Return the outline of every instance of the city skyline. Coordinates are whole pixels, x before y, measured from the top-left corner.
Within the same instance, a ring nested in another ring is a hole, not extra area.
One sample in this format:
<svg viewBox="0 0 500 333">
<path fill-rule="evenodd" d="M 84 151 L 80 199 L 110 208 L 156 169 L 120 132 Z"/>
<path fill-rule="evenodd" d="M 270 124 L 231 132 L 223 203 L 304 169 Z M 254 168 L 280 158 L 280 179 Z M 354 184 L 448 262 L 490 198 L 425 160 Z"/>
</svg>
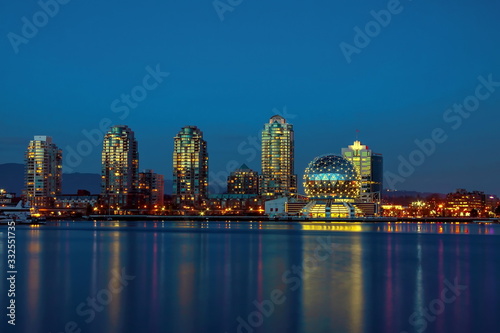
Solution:
<svg viewBox="0 0 500 333">
<path fill-rule="evenodd" d="M 236 161 L 230 161 L 234 164 L 229 163 L 223 173 L 224 177 L 222 179 L 213 177 L 216 176 L 220 176 L 220 174 L 209 173 L 209 177 L 208 186 L 213 188 L 212 193 L 220 193 L 225 186 L 227 179 L 233 171 L 235 171 L 239 168 L 233 163 Z M 468 188 L 472 190 L 477 190 L 493 194 L 498 195 L 498 190 L 488 191 L 476 185 L 471 187 L 457 185 L 452 186 L 450 190 L 445 189 L 441 192 L 423 188 L 420 192 L 435 193 L 448 193 L 460 188 Z M 344 148 L 349 144 L 345 144 L 344 147 L 337 147 L 336 151 L 333 149 L 329 152 L 319 154 L 318 156 L 332 154 L 342 156 L 344 156 L 344 151 L 348 151 L 353 148 L 350 144 L 348 148 Z M 359 131 L 356 131 L 356 140 L 354 140 L 354 145 L 357 145 L 357 141 L 361 147 L 355 147 L 358 149 L 368 149 L 371 154 L 371 150 L 364 145 L 358 140 Z M 419 190 L 411 188 L 409 189 L 402 189 L 387 187 L 384 185 L 384 190 L 397 190 L 419 191 Z M 297 180 L 297 187 L 300 193 L 304 193 L 303 190 L 302 182 Z M 137 165 L 138 171 L 152 170 L 149 164 L 144 167 L 140 168 Z M 125 127 L 131 129 L 126 125 L 113 125 L 106 132 L 107 134 L 114 127 Z M 299 179 L 300 180 L 305 170 L 298 170 L 297 174 Z M 262 168 L 257 166 L 256 170 L 261 174 Z M 165 176 L 165 179 L 170 179 L 168 176 L 159 172 L 158 174 Z M 101 147 L 97 147 L 102 152 L 102 143 L 106 141 L 104 139 L 101 143 Z M 261 155 L 261 151 L 260 150 L 253 154 Z M 384 174 L 384 184 L 386 184 L 386 174 Z M 275 115 L 269 119 L 276 117 L 282 118 L 281 116 Z M 63 154 L 63 160 L 66 153 L 62 148 Z M 384 154 L 374 154 L 374 156 L 381 156 Z M 190 127 L 197 128 L 197 126 L 183 126 L 186 127 Z M 47 135 L 41 135 L 44 137 L 51 137 Z M 257 142 L 253 142 L 255 148 Z M 376 164 L 382 164 L 381 160 Z M 171 189 L 166 189 L 167 193 Z M 132 131 L 134 134 L 135 139 L 135 131 Z M 175 176 L 171 179 L 174 181 Z M 64 171 L 64 163 L 62 166 Z M 41 137 L 39 134 L 37 137 Z M 305 161 L 299 161 L 300 163 Z M 244 161 L 243 164 L 247 164 Z M 147 150 L 146 146 L 145 150 Z"/>
<path fill-rule="evenodd" d="M 210 0 L 204 1 L 105 1 L 37 0 L 33 1 L 0 1 L 0 235 L 0 252 L 4 254 L 0 307 L 4 309 L 0 332 L 227 332 L 353 333 L 376 332 L 497 332 L 500 301 L 495 292 L 500 271 L 498 252 L 500 244 L 500 154 L 495 153 L 500 121 L 500 1 L 415 1 L 411 0 L 283 1 Z"/>
<path fill-rule="evenodd" d="M 382 191 L 383 155 L 375 152 L 358 140 L 346 148 L 341 148 L 341 154 L 325 154 L 315 157 L 308 165 L 303 176 L 304 195 L 297 191 L 297 176 L 294 172 L 294 127 L 281 116 L 275 114 L 264 126 L 262 133 L 261 162 L 261 175 L 244 164 L 230 173 L 226 180 L 227 188 L 224 194 L 210 192 L 208 177 L 208 143 L 204 140 L 202 131 L 196 126 L 184 126 L 174 138 L 173 165 L 173 196 L 164 198 L 164 176 L 149 169 L 139 172 L 139 145 L 133 130 L 126 125 L 111 126 L 104 137 L 102 145 L 101 184 L 100 195 L 93 195 L 87 190 L 79 189 L 76 195 L 62 194 L 62 152 L 49 136 L 34 136 L 25 152 L 25 187 L 22 200 L 35 209 L 54 216 L 97 213 L 124 215 L 151 213 L 155 215 L 197 213 L 204 215 L 218 214 L 265 213 L 270 217 L 286 214 L 317 218 L 351 218 L 367 216 L 398 216 L 412 213 L 421 214 L 425 211 L 430 215 L 480 216 L 495 214 L 500 207 L 494 207 L 499 197 L 479 191 L 468 192 L 464 188 L 446 195 L 447 203 L 442 202 L 439 195 L 432 194 L 424 201 L 418 200 L 405 207 L 383 200 Z M 2 189 L 1 199 L 11 203 L 14 196 Z"/>
<path fill-rule="evenodd" d="M 158 150 L 170 152 L 174 144 L 167 139 L 186 123 L 200 126 L 211 145 L 211 175 L 225 172 L 231 160 L 257 170 L 260 162 L 252 143 L 259 138 L 261 120 L 279 113 L 295 125 L 297 170 L 300 174 L 314 156 L 334 152 L 355 140 L 355 130 L 360 130 L 359 139 L 385 155 L 385 171 L 397 173 L 401 157 L 408 160 L 412 152 L 419 148 L 415 142 L 427 142 L 435 129 L 443 129 L 445 136 L 425 157 L 425 161 L 394 185 L 399 190 L 416 190 L 446 193 L 458 187 L 478 188 L 487 192 L 498 192 L 500 180 L 494 175 L 500 164 L 500 157 L 489 153 L 488 145 L 499 121 L 500 33 L 496 27 L 499 3 L 477 4 L 463 0 L 451 3 L 402 2 L 402 10 L 363 47 L 356 46 L 356 27 L 363 30 L 368 23 L 376 21 L 371 13 L 387 10 L 387 1 L 338 4 L 325 1 L 305 6 L 301 3 L 271 4 L 244 3 L 225 13 L 222 22 L 211 2 L 198 6 L 184 4 L 143 2 L 139 8 L 131 3 L 120 4 L 121 11 L 115 13 L 114 4 L 106 3 L 99 12 L 88 3 L 71 3 L 60 7 L 58 14 L 15 52 L 7 36 L 10 32 L 22 35 L 23 16 L 30 20 L 41 9 L 37 3 L 3 3 L 4 23 L 0 29 L 4 37 L 0 107 L 3 117 L 0 137 L 1 163 L 24 163 L 22 153 L 32 135 L 39 133 L 51 135 L 69 157 L 82 141 L 89 154 L 65 163 L 65 172 L 99 172 L 99 136 L 111 125 L 125 123 L 132 127 L 144 147 L 159 145 Z M 141 158 L 147 166 L 166 176 L 172 173 L 167 152 L 161 160 L 155 151 L 143 150 Z M 357 47 L 359 52 L 351 55 L 349 64 L 340 46 L 342 42 Z M 475 112 L 474 97 L 479 84 L 479 104 Z M 479 156 L 474 159 L 456 158 L 464 153 Z M 463 177 L 473 170 L 476 177 Z"/>
</svg>

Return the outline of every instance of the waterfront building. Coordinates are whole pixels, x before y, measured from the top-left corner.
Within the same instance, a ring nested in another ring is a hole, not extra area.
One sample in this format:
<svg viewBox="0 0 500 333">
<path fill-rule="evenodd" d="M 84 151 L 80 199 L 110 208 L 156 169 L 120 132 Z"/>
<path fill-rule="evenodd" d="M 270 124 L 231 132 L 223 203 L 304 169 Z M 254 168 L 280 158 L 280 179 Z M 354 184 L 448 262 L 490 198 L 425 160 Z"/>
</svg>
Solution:
<svg viewBox="0 0 500 333">
<path fill-rule="evenodd" d="M 334 155 L 323 155 L 316 158 L 310 162 L 304 173 L 304 189 L 307 196 L 312 199 L 333 199 L 342 202 L 353 202 L 360 194 L 360 179 L 356 169 L 348 160 L 340 156 Z"/>
<path fill-rule="evenodd" d="M 38 208 L 50 208 L 54 206 L 55 196 L 61 193 L 62 183 L 62 150 L 57 147 L 53 142 L 51 136 L 35 136 L 30 142 L 25 154 L 25 176 L 24 180 L 25 184 L 24 192 L 24 196 L 27 202 L 31 207 Z"/>
<path fill-rule="evenodd" d="M 152 213 L 156 210 L 160 210 L 164 205 L 164 176 L 156 173 L 152 170 L 148 169 L 143 172 L 139 173 L 139 191 L 142 196 L 141 208 L 148 208 Z"/>
<path fill-rule="evenodd" d="M 181 130 L 174 138 L 173 167 L 173 176 L 174 180 L 173 187 L 174 203 L 179 206 L 198 206 L 202 204 L 208 193 L 208 160 L 207 143 L 203 138 L 203 132 L 195 126 L 184 126 Z"/>
<path fill-rule="evenodd" d="M 287 217 L 304 215 L 303 212 L 304 207 L 310 202 L 307 198 L 299 195 L 295 197 L 283 197 L 271 200 L 265 201 L 264 205 L 265 207 L 265 214 L 272 218 L 287 216 Z"/>
<path fill-rule="evenodd" d="M 302 209 L 302 214 L 311 217 L 337 217 L 346 218 L 358 216 L 363 214 L 360 208 L 354 205 L 360 194 L 360 178 L 356 169 L 350 161 L 340 156 L 334 155 L 325 155 L 314 158 L 309 164 L 304 173 L 304 191 L 311 201 Z"/>
<path fill-rule="evenodd" d="M 0 189 L 0 206 L 9 205 L 13 204 L 13 202 L 15 198 L 15 193 L 9 193 L 4 189 Z"/>
<path fill-rule="evenodd" d="M 468 192 L 467 190 L 463 189 L 457 189 L 456 192 L 451 193 L 447 194 L 445 206 L 446 216 L 460 217 L 473 216 L 485 216 L 486 196 L 483 192 L 477 191 Z"/>
<path fill-rule="evenodd" d="M 204 215 L 262 215 L 263 211 L 263 200 L 256 194 L 224 194 L 208 194 L 207 206 L 204 212 L 201 213 Z"/>
<path fill-rule="evenodd" d="M 78 194 L 67 194 L 57 195 L 55 201 L 55 209 L 52 211 L 58 213 L 59 216 L 75 216 L 80 215 L 80 216 L 93 214 L 97 207 L 99 195 L 93 195 L 86 191 L 78 191 Z"/>
<path fill-rule="evenodd" d="M 116 214 L 123 214 L 123 208 L 132 209 L 137 207 L 137 193 L 139 182 L 138 174 L 139 166 L 139 159 L 138 144 L 134 133 L 128 126 L 122 125 L 117 125 L 112 127 L 105 135 L 103 141 L 102 157 L 101 188 L 101 196 L 104 204 L 109 212 L 113 211 Z"/>
<path fill-rule="evenodd" d="M 360 201 L 364 203 L 373 203 L 380 204 L 383 185 L 383 155 L 374 153 L 367 145 L 362 145 L 360 141 L 355 141 L 353 145 L 349 145 L 348 148 L 342 148 L 342 156 L 353 164 L 360 177 Z"/>
<path fill-rule="evenodd" d="M 490 215 L 494 216 L 497 209 L 497 207 L 499 212 L 500 212 L 500 208 L 498 208 L 500 205 L 500 200 L 497 195 L 489 194 L 488 196 L 488 193 L 485 197 L 485 208 L 487 212 L 492 212 L 487 214 Z"/>
<path fill-rule="evenodd" d="M 257 172 L 251 169 L 244 163 L 241 167 L 234 171 L 228 176 L 227 185 L 227 189 L 229 194 L 253 194 L 257 195 L 259 192 L 259 177 Z"/>
<path fill-rule="evenodd" d="M 265 124 L 262 133 L 262 143 L 261 162 L 262 172 L 259 183 L 260 189 L 260 194 L 266 198 L 273 199 L 282 196 L 296 195 L 297 191 L 297 177 L 294 170 L 294 134 L 293 125 L 287 123 L 285 119 L 278 115 L 271 117 L 269 122 Z"/>
</svg>

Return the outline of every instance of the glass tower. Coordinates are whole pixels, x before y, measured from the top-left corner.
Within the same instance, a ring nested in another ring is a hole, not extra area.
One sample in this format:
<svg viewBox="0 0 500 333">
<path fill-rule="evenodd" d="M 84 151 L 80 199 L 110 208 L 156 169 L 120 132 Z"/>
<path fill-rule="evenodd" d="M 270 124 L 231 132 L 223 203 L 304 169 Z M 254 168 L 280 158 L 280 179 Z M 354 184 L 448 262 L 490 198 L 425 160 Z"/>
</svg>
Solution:
<svg viewBox="0 0 500 333">
<path fill-rule="evenodd" d="M 102 153 L 101 194 L 106 204 L 118 214 L 121 208 L 135 208 L 137 199 L 137 191 L 139 183 L 139 178 L 138 174 L 139 166 L 139 161 L 138 144 L 135 138 L 134 132 L 127 126 L 123 125 L 117 125 L 110 128 L 104 137 Z"/>
<path fill-rule="evenodd" d="M 52 142 L 52 138 L 48 136 L 34 136 L 34 139 L 30 141 L 25 156 L 25 187 L 24 194 L 27 201 L 32 207 L 39 208 L 52 208 L 55 200 L 55 195 L 61 194 L 62 180 L 62 151 Z"/>
<path fill-rule="evenodd" d="M 261 160 L 262 174 L 260 178 L 260 194 L 265 197 L 270 198 L 292 195 L 297 193 L 297 177 L 294 173 L 294 136 L 293 125 L 287 123 L 285 119 L 278 115 L 271 117 L 269 123 L 266 123 L 262 132 L 262 151 Z"/>
<path fill-rule="evenodd" d="M 173 167 L 173 174 L 174 180 L 173 187 L 173 193 L 176 204 L 197 205 L 201 204 L 207 196 L 208 182 L 208 159 L 207 144 L 203 137 L 203 132 L 195 126 L 184 126 L 181 130 L 174 138 Z"/>
<path fill-rule="evenodd" d="M 347 148 L 342 148 L 342 156 L 351 162 L 355 167 L 361 179 L 361 189 L 360 198 L 362 202 L 371 203 L 380 203 L 383 183 L 383 158 L 381 154 L 373 153 L 367 145 L 362 145 L 360 141 L 356 141 Z"/>
</svg>

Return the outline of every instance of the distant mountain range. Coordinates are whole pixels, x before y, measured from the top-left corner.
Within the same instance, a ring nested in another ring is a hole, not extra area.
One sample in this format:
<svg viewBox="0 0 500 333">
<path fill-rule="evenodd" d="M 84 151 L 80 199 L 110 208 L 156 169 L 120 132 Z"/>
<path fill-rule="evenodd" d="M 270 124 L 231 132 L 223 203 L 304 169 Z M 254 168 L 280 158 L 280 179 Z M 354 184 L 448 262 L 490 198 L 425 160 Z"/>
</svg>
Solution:
<svg viewBox="0 0 500 333">
<path fill-rule="evenodd" d="M 411 191 L 407 191 L 401 190 L 403 191 L 384 191 L 382 195 L 384 201 L 390 202 L 394 204 L 398 204 L 406 206 L 415 201 L 419 200 L 423 200 L 427 199 L 431 197 L 435 197 L 437 199 L 444 199 L 446 196 L 446 194 L 439 193 L 423 192 Z"/>
<path fill-rule="evenodd" d="M 442 198 L 444 198 L 447 194 L 428 192 L 424 192 L 410 191 L 401 190 L 397 191 L 384 191 L 383 193 L 383 197 L 386 198 L 394 198 L 409 197 L 422 198 L 422 199 L 426 198 L 430 196 L 436 196 Z"/>
<path fill-rule="evenodd" d="M 96 194 L 100 193 L 100 185 L 101 177 L 99 174 L 89 173 L 65 173 L 63 176 L 63 188 L 62 190 L 63 194 L 76 194 L 79 189 L 90 191 L 92 194 Z M 24 185 L 24 165 L 16 163 L 8 163 L 6 164 L 0 164 L 0 188 L 7 190 L 7 192 L 14 192 L 17 196 L 21 195 Z M 165 193 L 172 193 L 172 180 L 165 180 Z"/>
</svg>

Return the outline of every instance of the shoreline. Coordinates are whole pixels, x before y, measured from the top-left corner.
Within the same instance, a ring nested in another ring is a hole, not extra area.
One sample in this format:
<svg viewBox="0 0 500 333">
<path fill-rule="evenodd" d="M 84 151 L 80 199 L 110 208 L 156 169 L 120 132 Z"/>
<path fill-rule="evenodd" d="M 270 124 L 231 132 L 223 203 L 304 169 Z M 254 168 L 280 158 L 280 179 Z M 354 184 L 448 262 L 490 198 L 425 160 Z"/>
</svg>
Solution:
<svg viewBox="0 0 500 333">
<path fill-rule="evenodd" d="M 391 217 L 368 217 L 345 219 L 347 218 L 311 218 L 292 216 L 273 217 L 263 216 L 201 216 L 197 215 L 193 216 L 180 216 L 176 215 L 172 216 L 150 215 L 90 215 L 85 219 L 90 220 L 104 221 L 109 220 L 119 220 L 136 221 L 140 220 L 171 221 L 222 221 L 226 220 L 239 221 L 279 222 L 334 222 L 355 223 L 359 222 L 368 223 L 384 223 L 391 222 L 406 223 L 410 222 L 417 223 L 444 223 L 448 222 L 457 223 L 500 223 L 499 218 L 444 217 L 401 218 Z"/>
</svg>

